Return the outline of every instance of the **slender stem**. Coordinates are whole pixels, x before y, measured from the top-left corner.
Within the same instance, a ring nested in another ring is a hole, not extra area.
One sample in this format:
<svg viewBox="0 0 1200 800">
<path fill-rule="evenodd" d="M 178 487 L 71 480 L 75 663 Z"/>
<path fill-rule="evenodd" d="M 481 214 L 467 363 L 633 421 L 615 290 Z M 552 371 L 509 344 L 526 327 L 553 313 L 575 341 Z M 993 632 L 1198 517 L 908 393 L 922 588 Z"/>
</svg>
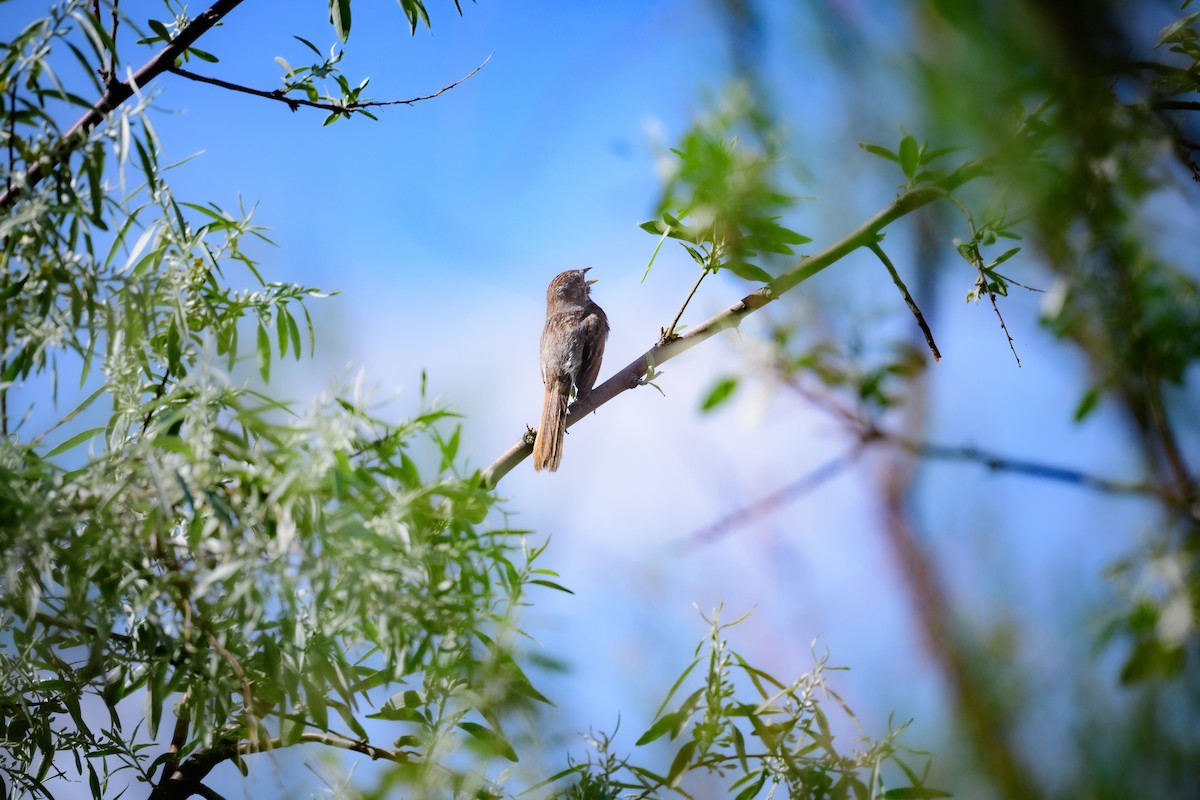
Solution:
<svg viewBox="0 0 1200 800">
<path fill-rule="evenodd" d="M 110 36 L 112 44 L 112 49 L 108 77 L 109 81 L 114 81 L 117 73 L 117 62 L 118 58 L 117 47 L 117 37 L 119 18 L 119 0 L 112 0 L 111 11 L 111 31 Z"/>
<path fill-rule="evenodd" d="M 482 63 L 466 76 L 430 94 L 404 100 L 371 101 L 344 103 L 314 101 L 286 95 L 282 89 L 266 91 L 191 72 L 176 66 L 169 67 L 166 71 L 184 78 L 230 90 L 284 103 L 294 112 L 303 106 L 339 113 L 348 116 L 357 111 L 369 108 L 398 105 L 410 105 L 423 101 L 433 99 L 453 89 L 468 80 L 484 68 L 493 55 L 489 55 Z"/>
<path fill-rule="evenodd" d="M 669 339 L 674 337 L 676 328 L 684 312 L 697 290 L 700 284 L 709 273 L 707 267 L 702 269 L 699 277 L 693 286 L 671 324 L 665 331 L 664 338 Z"/>
<path fill-rule="evenodd" d="M 915 317 L 936 362 L 940 361 L 941 355 L 937 347 L 930 329 L 922 313 L 909 292 L 895 267 L 877 242 L 867 245 L 884 265 L 893 279 L 894 283 L 900 291 L 908 307 Z"/>
</svg>

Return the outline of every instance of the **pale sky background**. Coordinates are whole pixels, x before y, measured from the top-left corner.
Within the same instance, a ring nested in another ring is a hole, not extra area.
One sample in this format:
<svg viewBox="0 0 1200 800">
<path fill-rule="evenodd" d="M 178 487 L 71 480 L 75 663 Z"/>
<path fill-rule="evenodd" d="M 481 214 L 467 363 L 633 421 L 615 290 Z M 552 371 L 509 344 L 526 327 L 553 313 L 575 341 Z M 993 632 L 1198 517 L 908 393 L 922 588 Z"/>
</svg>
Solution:
<svg viewBox="0 0 1200 800">
<path fill-rule="evenodd" d="M 322 115 L 165 76 L 155 83 L 160 111 L 153 118 L 170 162 L 199 153 L 172 178 L 178 197 L 235 208 L 243 197 L 280 247 L 257 249 L 267 280 L 291 280 L 340 294 L 309 305 L 317 325 L 317 358 L 273 369 L 273 392 L 303 402 L 333 383 L 362 379 L 393 417 L 416 411 L 422 369 L 432 392 L 464 416 L 462 447 L 472 468 L 487 465 L 536 420 L 542 392 L 536 364 L 546 283 L 562 269 L 589 266 L 612 326 L 601 381 L 645 350 L 670 321 L 694 279 L 687 257 L 666 247 L 645 284 L 640 281 L 656 240 L 638 229 L 658 198 L 657 158 L 729 78 L 729 48 L 712 5 L 696 0 L 537 3 L 527 0 L 464 2 L 461 20 L 448 0 L 428 0 L 434 28 L 411 37 L 397 3 L 357 1 L 344 69 L 352 83 L 369 74 L 375 100 L 421 96 L 459 79 L 491 56 L 478 75 L 437 99 L 324 128 Z M 524 628 L 569 672 L 531 677 L 554 702 L 552 730 L 575 755 L 584 752 L 576 733 L 622 725 L 619 740 L 628 751 L 707 629 L 697 613 L 724 603 L 726 619 L 755 611 L 729 638 L 750 660 L 786 680 L 809 670 L 813 643 L 844 667 L 832 680 L 872 736 L 884 735 L 888 718 L 916 720 L 905 742 L 936 750 L 947 710 L 936 666 L 926 655 L 879 525 L 869 479 L 875 460 L 707 547 L 683 551 L 678 541 L 827 461 L 850 444 L 831 421 L 787 394 L 751 387 L 713 416 L 698 414 L 700 399 L 716 379 L 738 371 L 758 325 L 748 324 L 743 335 L 728 332 L 666 365 L 659 386 L 624 394 L 571 431 L 561 472 L 535 475 L 526 461 L 500 484 L 511 524 L 552 538 L 540 565 L 557 570 L 573 596 L 534 589 Z M 1139 505 L 957 464 L 922 472 L 921 534 L 933 543 L 944 579 L 970 619 L 1008 616 L 1023 632 L 1024 659 L 1045 676 L 1070 668 L 1093 637 L 1062 637 L 1062 628 L 1089 625 L 1104 563 L 1135 545 L 1127 536 Z M 1040 295 L 1016 293 L 1003 308 L 1024 364 L 1018 370 L 990 308 L 961 302 L 972 279 L 964 273 L 926 300 L 945 359 L 933 370 L 932 438 L 1128 478 L 1134 466 L 1104 407 L 1083 427 L 1070 423 L 1083 368 L 1037 327 Z M 790 131 L 794 173 L 812 202 L 789 224 L 814 239 L 810 253 L 844 234 L 895 194 L 859 140 L 895 143 L 900 122 L 921 137 L 917 105 L 898 92 L 879 92 L 872 119 L 856 118 L 824 47 L 791 3 L 780 2 L 768 14 L 761 59 Z M 334 41 L 323 1 L 249 0 L 199 45 L 222 61 L 190 65 L 198 72 L 269 90 L 279 84 L 275 55 L 303 62 L 296 33 L 325 48 Z M 879 265 L 856 255 L 799 288 L 798 295 L 837 313 L 912 323 Z M 748 284 L 723 277 L 704 284 L 684 320 L 698 322 L 746 293 Z M 1026 687 L 1046 695 L 1048 717 L 1022 735 L 1038 746 L 1070 735 L 1059 715 L 1073 700 L 1045 687 Z M 250 775 L 273 786 L 309 779 L 281 756 L 256 757 Z M 45 7 L 35 0 L 0 5 L 0 24 L 23 23 Z M 125 1 L 120 8 L 139 20 L 162 15 L 160 3 Z M 908 270 L 903 222 L 888 234 L 901 271 Z M 875 32 L 897 48 L 904 30 L 884 19 Z M 241 796 L 233 769 L 216 784 L 227 797 Z M 868 2 L 843 2 L 838 12 L 861 19 Z"/>
</svg>

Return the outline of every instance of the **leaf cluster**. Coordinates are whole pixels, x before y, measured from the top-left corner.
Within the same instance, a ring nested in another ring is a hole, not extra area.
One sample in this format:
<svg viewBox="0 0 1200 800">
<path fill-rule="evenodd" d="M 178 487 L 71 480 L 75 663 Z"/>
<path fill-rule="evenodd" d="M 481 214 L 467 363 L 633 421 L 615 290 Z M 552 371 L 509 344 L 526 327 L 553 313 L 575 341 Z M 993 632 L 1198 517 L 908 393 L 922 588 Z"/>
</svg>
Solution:
<svg viewBox="0 0 1200 800">
<path fill-rule="evenodd" d="M 662 797 L 666 794 L 690 798 L 689 784 L 720 788 L 723 795 L 743 800 L 780 795 L 799 798 L 936 798 L 950 795 L 928 785 L 928 763 L 920 775 L 901 760 L 897 738 L 904 728 L 892 730 L 880 741 L 861 736 L 848 748 L 841 746 L 825 707 L 831 701 L 853 727 L 858 727 L 853 713 L 826 682 L 827 656 L 820 657 L 811 672 L 786 683 L 754 666 L 728 645 L 726 630 L 740 621 L 721 623 L 718 610 L 709 621 L 710 633 L 668 692 L 652 724 L 634 743 L 639 749 L 669 743 L 674 754 L 665 773 L 615 754 L 611 735 L 589 736 L 592 751 L 586 759 L 551 777 L 547 782 L 570 779 L 573 783 L 556 796 L 566 798 Z M 699 684 L 680 700 L 684 689 Z"/>
<path fill-rule="evenodd" d="M 812 240 L 780 224 L 783 213 L 793 205 L 795 198 L 779 189 L 777 171 L 779 160 L 764 146 L 752 144 L 753 136 L 737 136 L 736 125 L 749 111 L 734 104 L 694 124 L 671 151 L 674 159 L 659 201 L 655 219 L 642 223 L 640 227 L 649 233 L 661 236 L 659 246 L 668 238 L 676 240 L 703 271 L 715 273 L 724 268 L 744 279 L 764 283 L 774 278 L 762 265 L 762 258 L 769 255 L 794 255 L 793 247 Z"/>
</svg>

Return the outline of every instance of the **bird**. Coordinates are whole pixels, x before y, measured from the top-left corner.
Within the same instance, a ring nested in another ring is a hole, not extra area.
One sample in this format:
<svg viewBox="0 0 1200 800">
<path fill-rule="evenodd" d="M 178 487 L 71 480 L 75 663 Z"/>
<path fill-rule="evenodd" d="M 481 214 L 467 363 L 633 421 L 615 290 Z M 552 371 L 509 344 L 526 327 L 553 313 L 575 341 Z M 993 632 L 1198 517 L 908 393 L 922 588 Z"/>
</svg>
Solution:
<svg viewBox="0 0 1200 800">
<path fill-rule="evenodd" d="M 535 471 L 556 471 L 561 463 L 571 390 L 574 385 L 577 399 L 590 392 L 598 376 L 609 328 L 606 314 L 590 297 L 591 287 L 597 280 L 585 278 L 589 268 L 564 271 L 557 275 L 548 285 L 546 322 L 541 336 L 540 355 L 541 374 L 544 385 L 544 398 L 541 418 L 534 442 L 533 463 Z"/>
</svg>

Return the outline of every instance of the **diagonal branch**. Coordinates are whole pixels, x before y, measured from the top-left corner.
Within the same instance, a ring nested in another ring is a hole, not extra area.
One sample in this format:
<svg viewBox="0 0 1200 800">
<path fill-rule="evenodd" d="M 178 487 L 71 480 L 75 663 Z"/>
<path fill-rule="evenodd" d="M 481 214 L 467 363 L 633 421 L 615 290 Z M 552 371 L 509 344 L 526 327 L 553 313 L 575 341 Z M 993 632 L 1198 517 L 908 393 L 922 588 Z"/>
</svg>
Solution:
<svg viewBox="0 0 1200 800">
<path fill-rule="evenodd" d="M 951 446 L 925 443 L 883 435 L 880 440 L 893 444 L 915 456 L 932 460 L 955 461 L 974 463 L 992 471 L 1006 472 L 1071 484 L 1107 494 L 1128 494 L 1155 497 L 1168 501 L 1172 499 L 1162 488 L 1146 481 L 1131 481 L 1109 478 L 1066 467 L 1004 456 L 969 445 Z"/>
<path fill-rule="evenodd" d="M 9 209 L 24 193 L 44 179 L 51 168 L 64 160 L 85 141 L 89 132 L 102 122 L 106 115 L 133 96 L 135 92 L 159 75 L 173 67 L 175 60 L 244 0 L 217 0 L 213 5 L 199 15 L 145 64 L 127 81 L 110 83 L 106 91 L 60 138 L 48 154 L 32 164 L 21 182 L 12 182 L 0 195 L 0 212 Z"/>
<path fill-rule="evenodd" d="M 936 362 L 940 361 L 941 355 L 937 347 L 930 329 L 923 315 L 900 276 L 895 267 L 877 242 L 872 242 L 869 247 L 886 268 L 903 297 L 910 310 L 913 314 L 923 334 Z"/>
<path fill-rule="evenodd" d="M 712 543 L 726 534 L 751 522 L 756 518 L 770 513 L 783 504 L 792 502 L 814 491 L 855 464 L 863 452 L 866 442 L 862 442 L 845 452 L 824 463 L 785 486 L 755 500 L 748 505 L 736 509 L 710 525 L 693 533 L 681 544 L 691 547 L 701 547 Z"/>
<path fill-rule="evenodd" d="M 997 162 L 997 156 L 988 156 L 967 163 L 938 181 L 907 190 L 856 229 L 822 251 L 802 260 L 790 270 L 707 320 L 676 337 L 662 340 L 570 406 L 567 424 L 568 428 L 620 394 L 641 384 L 649 371 L 726 329 L 737 327 L 743 319 L 852 252 L 876 241 L 880 231 L 896 220 L 947 195 L 961 185 L 991 172 Z M 481 478 L 486 486 L 492 487 L 532 452 L 533 437 L 526 434 L 482 472 Z"/>
<path fill-rule="evenodd" d="M 402 750 L 379 747 L 360 739 L 353 739 L 340 734 L 324 731 L 307 731 L 299 735 L 296 743 L 315 743 L 363 754 L 374 760 L 384 760 L 402 764 L 411 762 L 410 754 Z M 239 755 L 245 755 L 277 749 L 285 746 L 283 740 L 278 737 L 264 741 L 260 746 L 255 746 L 250 743 L 244 743 L 239 746 Z"/>
</svg>

